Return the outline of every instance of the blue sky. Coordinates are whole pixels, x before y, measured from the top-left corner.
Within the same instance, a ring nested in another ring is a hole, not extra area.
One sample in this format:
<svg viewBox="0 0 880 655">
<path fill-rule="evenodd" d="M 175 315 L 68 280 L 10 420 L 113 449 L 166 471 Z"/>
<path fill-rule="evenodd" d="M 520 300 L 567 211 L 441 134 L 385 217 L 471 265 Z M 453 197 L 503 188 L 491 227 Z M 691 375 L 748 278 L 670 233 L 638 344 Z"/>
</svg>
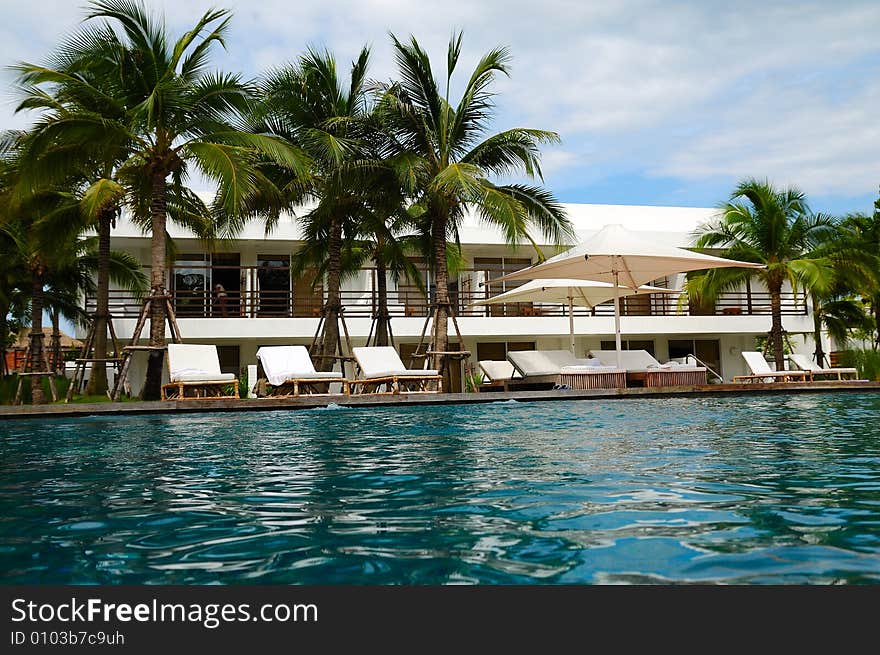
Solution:
<svg viewBox="0 0 880 655">
<path fill-rule="evenodd" d="M 516 125 L 556 130 L 564 142 L 544 151 L 545 184 L 564 202 L 709 207 L 722 202 L 739 179 L 753 176 L 804 189 L 814 210 L 840 214 L 871 210 L 880 184 L 880 124 L 876 118 L 880 97 L 880 2 L 681 2 L 544 0 L 540 2 L 431 0 L 269 1 L 170 2 L 155 0 L 148 6 L 165 14 L 175 35 L 190 27 L 204 10 L 215 4 L 234 11 L 227 53 L 218 53 L 217 65 L 252 77 L 302 52 L 307 45 L 330 49 L 345 63 L 365 44 L 373 46 L 372 77 L 384 79 L 394 74 L 388 30 L 402 37 L 414 34 L 430 51 L 438 71 L 445 59 L 445 44 L 454 29 L 464 30 L 463 73 L 490 47 L 506 44 L 512 52 L 511 77 L 498 82 L 496 130 Z M 0 64 L 22 60 L 40 61 L 82 19 L 84 3 L 53 0 L 30 3 L 2 1 L 3 24 L 0 28 Z M 0 102 L 0 128 L 25 126 L 28 117 L 14 114 L 8 74 Z"/>
</svg>

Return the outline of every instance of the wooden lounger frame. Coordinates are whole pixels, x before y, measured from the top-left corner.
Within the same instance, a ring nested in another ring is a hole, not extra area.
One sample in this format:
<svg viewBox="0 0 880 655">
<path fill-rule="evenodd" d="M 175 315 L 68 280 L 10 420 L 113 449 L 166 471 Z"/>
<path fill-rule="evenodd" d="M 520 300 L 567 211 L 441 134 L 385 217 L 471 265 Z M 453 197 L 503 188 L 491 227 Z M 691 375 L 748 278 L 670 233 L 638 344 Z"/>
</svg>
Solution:
<svg viewBox="0 0 880 655">
<path fill-rule="evenodd" d="M 238 378 L 226 381 L 210 381 L 172 382 L 163 385 L 161 389 L 161 399 L 179 401 L 212 399 L 210 400 L 231 399 L 239 399 L 239 385 Z M 229 395 L 225 389 L 231 385 L 234 389 L 234 395 Z M 187 390 L 192 391 L 194 395 L 187 395 Z"/>
<path fill-rule="evenodd" d="M 441 393 L 443 376 L 439 375 L 394 375 L 355 379 L 349 381 L 351 393 L 358 393 L 357 388 L 361 387 L 361 394 L 386 394 L 391 395 L 427 393 Z M 416 384 L 417 388 L 401 390 L 401 383 Z M 432 382 L 436 382 L 437 389 L 428 389 L 427 385 Z M 384 386 L 386 387 L 386 391 L 379 391 Z"/>
<path fill-rule="evenodd" d="M 350 380 L 343 378 L 291 378 L 279 385 L 270 385 L 264 377 L 258 380 L 256 393 L 258 397 L 271 397 L 275 398 L 309 396 L 334 396 L 338 394 L 325 391 L 321 387 L 335 383 L 342 383 L 342 395 L 350 395 Z"/>
<path fill-rule="evenodd" d="M 843 381 L 847 380 L 851 381 L 857 379 L 858 373 L 857 369 L 853 368 L 831 368 L 829 369 L 820 369 L 822 370 L 808 369 L 805 371 L 808 375 L 811 382 L 820 381 L 815 378 L 822 376 L 827 376 L 831 377 L 836 376 L 837 381 Z M 844 376 L 849 376 L 848 378 Z"/>
<path fill-rule="evenodd" d="M 808 380 L 809 371 L 799 371 L 787 370 L 785 371 L 771 371 L 758 374 L 740 375 L 733 377 L 733 383 L 745 382 L 749 382 L 753 383 L 757 380 L 761 380 L 767 378 L 781 378 L 781 382 L 806 382 L 812 379 Z"/>
</svg>

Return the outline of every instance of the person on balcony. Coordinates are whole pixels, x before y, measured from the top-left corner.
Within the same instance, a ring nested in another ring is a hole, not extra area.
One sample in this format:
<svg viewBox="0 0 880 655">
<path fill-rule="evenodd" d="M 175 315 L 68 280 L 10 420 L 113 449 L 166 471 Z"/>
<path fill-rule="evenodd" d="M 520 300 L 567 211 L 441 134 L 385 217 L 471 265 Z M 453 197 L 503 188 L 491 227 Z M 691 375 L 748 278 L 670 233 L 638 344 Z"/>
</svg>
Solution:
<svg viewBox="0 0 880 655">
<path fill-rule="evenodd" d="M 227 299 L 228 297 L 224 287 L 220 283 L 214 285 L 215 299 L 215 313 L 219 313 L 220 316 L 224 317 L 228 317 L 228 312 Z"/>
</svg>

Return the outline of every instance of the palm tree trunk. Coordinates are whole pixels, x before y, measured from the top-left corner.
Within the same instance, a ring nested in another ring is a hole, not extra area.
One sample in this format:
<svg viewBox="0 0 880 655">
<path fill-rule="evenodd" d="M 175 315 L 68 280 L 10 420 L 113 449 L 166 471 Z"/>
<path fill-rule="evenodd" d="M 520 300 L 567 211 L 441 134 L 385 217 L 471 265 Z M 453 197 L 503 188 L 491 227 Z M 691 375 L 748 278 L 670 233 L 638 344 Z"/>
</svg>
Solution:
<svg viewBox="0 0 880 655">
<path fill-rule="evenodd" d="M 100 213 L 98 228 L 98 267 L 97 274 L 96 307 L 93 326 L 94 333 L 92 357 L 99 360 L 107 358 L 107 323 L 109 315 L 109 267 L 111 228 L 111 223 L 115 213 L 115 209 L 105 209 Z M 86 394 L 91 395 L 104 395 L 108 389 L 106 362 L 92 362 Z"/>
<path fill-rule="evenodd" d="M 156 171 L 152 173 L 151 206 L 151 226 L 152 230 L 151 251 L 151 295 L 156 296 L 165 295 L 166 235 L 166 188 L 164 172 Z M 161 387 L 164 358 L 164 350 L 149 350 L 146 378 L 141 395 L 142 400 L 159 400 L 161 396 Z M 165 347 L 165 309 L 164 300 L 154 300 L 151 304 L 149 345 L 154 348 Z"/>
<path fill-rule="evenodd" d="M 872 301 L 875 323 L 875 349 L 880 349 L 880 294 L 874 296 L 873 303 Z"/>
<path fill-rule="evenodd" d="M 785 370 L 784 355 L 781 307 L 781 283 L 772 282 L 769 286 L 771 301 L 771 309 L 772 319 L 770 336 L 772 344 L 776 370 Z"/>
<path fill-rule="evenodd" d="M 820 311 L 820 302 L 816 295 L 812 293 L 815 350 L 814 353 L 815 360 L 818 366 L 822 367 L 825 357 L 822 342 L 822 320 Z"/>
<path fill-rule="evenodd" d="M 435 295 L 434 301 L 437 308 L 436 319 L 432 327 L 432 338 L 434 350 L 440 352 L 446 351 L 448 347 L 448 339 L 447 334 L 450 309 L 448 289 L 448 276 L 446 252 L 447 248 L 446 239 L 447 217 L 443 212 L 438 212 L 434 219 L 432 229 L 434 253 Z M 442 369 L 443 355 L 434 355 L 433 369 Z"/>
<path fill-rule="evenodd" d="M 60 319 L 60 312 L 56 309 L 50 312 L 52 327 L 52 333 L 50 345 L 50 355 L 49 359 L 51 372 L 55 374 L 61 369 L 62 363 L 61 342 Z"/>
<path fill-rule="evenodd" d="M 36 271 L 32 271 L 31 315 L 30 350 L 29 354 L 31 371 L 45 371 L 45 362 L 43 348 L 44 335 L 42 329 L 43 307 L 43 282 L 41 274 Z M 42 387 L 42 376 L 31 376 L 31 386 L 32 404 L 44 404 L 46 400 Z"/>
<path fill-rule="evenodd" d="M 328 256 L 327 279 L 328 293 L 325 308 L 324 327 L 320 352 L 323 356 L 317 364 L 320 371 L 329 371 L 333 370 L 335 363 L 334 357 L 337 353 L 337 346 L 339 338 L 339 317 L 341 306 L 340 287 L 341 267 L 342 221 L 334 216 L 331 220 L 328 244 Z"/>
<path fill-rule="evenodd" d="M 9 374 L 9 370 L 7 366 L 7 341 L 9 337 L 9 325 L 7 319 L 9 308 L 9 304 L 0 305 L 0 377 L 4 377 Z"/>
<path fill-rule="evenodd" d="M 386 273 L 386 263 L 379 252 L 375 259 L 376 270 L 377 292 L 377 320 L 375 345 L 380 346 L 389 346 L 389 332 L 388 295 Z"/>
</svg>

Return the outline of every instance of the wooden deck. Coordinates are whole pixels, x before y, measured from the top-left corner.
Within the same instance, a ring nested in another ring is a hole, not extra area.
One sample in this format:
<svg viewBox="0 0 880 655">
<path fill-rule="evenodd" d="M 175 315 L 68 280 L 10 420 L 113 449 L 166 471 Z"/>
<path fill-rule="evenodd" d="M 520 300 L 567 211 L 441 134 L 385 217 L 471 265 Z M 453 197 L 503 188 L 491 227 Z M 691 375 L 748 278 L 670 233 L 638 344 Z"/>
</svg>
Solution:
<svg viewBox="0 0 880 655">
<path fill-rule="evenodd" d="M 174 414 L 213 411 L 243 411 L 305 409 L 325 406 L 332 403 L 347 407 L 484 403 L 511 400 L 526 402 L 564 400 L 607 400 L 633 398 L 651 398 L 705 396 L 741 396 L 792 393 L 880 392 L 880 382 L 836 381 L 798 383 L 727 384 L 669 387 L 643 387 L 616 389 L 585 389 L 526 391 L 502 391 L 479 393 L 457 393 L 382 395 L 334 395 L 275 398 L 138 402 L 80 404 L 50 404 L 38 406 L 0 406 L 0 419 L 60 417 L 170 413 Z"/>
</svg>

